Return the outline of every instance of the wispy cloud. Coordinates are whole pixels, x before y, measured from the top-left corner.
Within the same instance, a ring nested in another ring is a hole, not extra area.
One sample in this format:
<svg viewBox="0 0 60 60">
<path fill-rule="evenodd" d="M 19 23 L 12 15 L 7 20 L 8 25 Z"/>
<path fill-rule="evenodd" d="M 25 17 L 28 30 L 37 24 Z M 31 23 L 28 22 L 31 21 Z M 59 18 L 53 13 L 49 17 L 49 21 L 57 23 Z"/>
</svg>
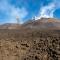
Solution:
<svg viewBox="0 0 60 60">
<path fill-rule="evenodd" d="M 8 23 L 8 22 L 12 23 L 16 23 L 16 17 L 18 16 L 20 20 L 20 23 L 23 23 L 23 19 L 27 16 L 28 13 L 25 7 L 20 7 L 22 8 L 16 7 L 15 6 L 10 4 L 8 1 L 9 0 L 1 0 L 0 3 L 0 12 L 2 12 L 2 16 L 0 16 L 4 18 L 3 19 L 1 18 L 0 17 L 0 22 L 2 20 L 6 20 L 1 22 L 5 22 Z M 5 18 L 3 17 L 4 14 Z"/>
<path fill-rule="evenodd" d="M 28 20 L 26 19 L 31 19 L 32 17 L 36 15 L 35 19 L 38 19 L 42 17 L 49 18 L 54 18 L 54 13 L 56 9 L 60 8 L 60 0 L 35 0 L 37 1 L 30 0 L 32 1 L 28 0 L 29 1 L 25 0 L 27 1 L 21 0 L 16 1 L 18 0 L 0 0 L 0 22 L 3 23 L 10 23 L 8 22 L 12 23 L 16 23 L 16 17 L 18 16 L 20 20 L 20 23 L 22 23 L 26 21 Z M 10 2 L 13 1 L 12 3 Z M 20 7 L 21 4 L 21 9 Z M 47 1 L 48 1 L 48 2 L 47 3 Z M 50 1 L 51 1 L 51 2 L 50 3 Z M 17 2 L 18 2 L 18 3 L 17 4 Z M 40 9 L 39 10 L 39 8 L 40 8 Z M 24 19 L 24 20 L 23 21 L 23 19 Z"/>
</svg>

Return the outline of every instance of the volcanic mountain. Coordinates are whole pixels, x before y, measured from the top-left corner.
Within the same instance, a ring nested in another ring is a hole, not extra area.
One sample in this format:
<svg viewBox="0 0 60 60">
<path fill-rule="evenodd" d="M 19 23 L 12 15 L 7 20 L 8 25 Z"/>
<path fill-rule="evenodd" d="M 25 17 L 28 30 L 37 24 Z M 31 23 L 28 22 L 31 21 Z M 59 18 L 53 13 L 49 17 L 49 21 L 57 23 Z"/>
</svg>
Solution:
<svg viewBox="0 0 60 60">
<path fill-rule="evenodd" d="M 9 23 L 5 23 L 7 24 L 0 25 L 0 60 L 60 60 L 60 30 L 59 31 L 58 29 L 60 29 L 60 22 L 59 20 L 51 18 L 40 18 L 42 19 L 35 20 L 31 20 L 23 24 Z M 49 29 L 57 29 L 57 30 L 47 30 Z"/>
<path fill-rule="evenodd" d="M 40 18 L 42 19 L 34 20 L 30 20 L 27 22 L 23 24 L 10 23 L 5 23 L 7 24 L 0 25 L 0 29 L 22 29 L 22 26 L 24 28 L 37 29 L 60 29 L 60 20 L 55 19 L 51 18 Z"/>
<path fill-rule="evenodd" d="M 28 28 L 37 29 L 60 29 L 60 20 L 55 19 L 51 18 L 40 18 L 42 19 L 28 21 L 28 22 L 24 24 L 22 25 Z"/>
</svg>

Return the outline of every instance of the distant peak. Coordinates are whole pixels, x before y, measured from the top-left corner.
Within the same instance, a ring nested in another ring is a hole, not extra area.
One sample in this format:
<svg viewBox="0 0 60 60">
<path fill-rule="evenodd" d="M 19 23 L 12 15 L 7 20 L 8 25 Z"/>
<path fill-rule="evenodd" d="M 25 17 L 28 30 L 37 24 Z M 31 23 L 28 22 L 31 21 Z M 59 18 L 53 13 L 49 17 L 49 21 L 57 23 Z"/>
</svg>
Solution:
<svg viewBox="0 0 60 60">
<path fill-rule="evenodd" d="M 54 18 L 46 18 L 44 17 L 37 19 L 36 20 L 41 20 L 43 22 L 44 20 L 45 22 L 60 22 L 60 20 Z M 34 20 L 35 20 L 35 19 Z"/>
<path fill-rule="evenodd" d="M 38 17 L 34 16 L 36 17 L 32 17 L 32 20 L 42 20 L 40 19 L 44 20 L 45 18 L 45 20 L 49 19 L 53 19 L 54 18 L 44 17 Z"/>
</svg>

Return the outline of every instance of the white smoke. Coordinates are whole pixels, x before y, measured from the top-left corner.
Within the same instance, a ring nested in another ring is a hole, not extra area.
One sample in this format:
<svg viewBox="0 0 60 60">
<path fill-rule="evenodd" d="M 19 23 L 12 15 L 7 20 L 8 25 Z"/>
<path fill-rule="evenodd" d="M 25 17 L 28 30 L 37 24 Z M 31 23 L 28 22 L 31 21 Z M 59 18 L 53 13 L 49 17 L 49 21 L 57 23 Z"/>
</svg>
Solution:
<svg viewBox="0 0 60 60">
<path fill-rule="evenodd" d="M 56 9 L 59 8 L 60 8 L 60 0 L 56 1 L 58 0 L 53 0 L 53 2 L 52 2 L 46 6 L 44 6 L 40 7 L 40 10 L 37 16 L 35 16 L 35 20 L 37 20 L 41 18 L 54 18 L 54 14 L 53 14 Z"/>
<path fill-rule="evenodd" d="M 38 20 L 36 19 L 45 18 L 53 18 L 53 12 L 55 11 L 54 7 L 55 9 L 55 5 L 53 4 L 48 4 L 50 5 L 41 7 L 38 15 L 35 19 Z"/>
</svg>

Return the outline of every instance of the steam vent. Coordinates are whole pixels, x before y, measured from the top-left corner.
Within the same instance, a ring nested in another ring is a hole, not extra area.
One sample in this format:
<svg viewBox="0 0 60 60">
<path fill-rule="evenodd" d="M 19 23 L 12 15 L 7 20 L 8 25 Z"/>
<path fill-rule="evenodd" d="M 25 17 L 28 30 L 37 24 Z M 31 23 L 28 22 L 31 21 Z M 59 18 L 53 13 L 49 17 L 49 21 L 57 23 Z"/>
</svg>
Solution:
<svg viewBox="0 0 60 60">
<path fill-rule="evenodd" d="M 18 25 L 20 21 L 19 22 L 19 17 L 17 15 L 16 20 Z"/>
</svg>

